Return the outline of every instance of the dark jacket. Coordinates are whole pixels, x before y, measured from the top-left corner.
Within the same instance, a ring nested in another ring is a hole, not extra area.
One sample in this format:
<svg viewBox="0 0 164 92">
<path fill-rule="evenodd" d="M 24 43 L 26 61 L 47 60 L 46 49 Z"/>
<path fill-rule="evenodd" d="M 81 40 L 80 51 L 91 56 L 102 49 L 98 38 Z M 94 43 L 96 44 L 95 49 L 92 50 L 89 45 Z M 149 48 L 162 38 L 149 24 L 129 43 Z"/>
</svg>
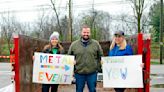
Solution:
<svg viewBox="0 0 164 92">
<path fill-rule="evenodd" d="M 88 43 L 83 43 L 81 40 L 81 39 L 74 41 L 71 45 L 68 51 L 69 56 L 70 55 L 74 55 L 75 57 L 76 62 L 75 67 L 75 73 L 82 74 L 87 74 L 95 72 L 99 70 L 100 70 L 100 65 L 101 67 L 100 60 L 100 59 L 103 54 L 102 48 L 101 47 L 99 43 L 98 42 L 98 41 L 91 39 L 90 39 Z"/>
<path fill-rule="evenodd" d="M 42 52 L 44 53 L 48 53 L 53 54 L 52 50 L 53 48 L 52 49 L 50 45 L 46 45 L 43 50 Z M 64 54 L 64 49 L 60 51 L 59 48 L 59 46 L 55 47 L 56 50 L 57 48 L 57 53 L 55 54 Z"/>
</svg>

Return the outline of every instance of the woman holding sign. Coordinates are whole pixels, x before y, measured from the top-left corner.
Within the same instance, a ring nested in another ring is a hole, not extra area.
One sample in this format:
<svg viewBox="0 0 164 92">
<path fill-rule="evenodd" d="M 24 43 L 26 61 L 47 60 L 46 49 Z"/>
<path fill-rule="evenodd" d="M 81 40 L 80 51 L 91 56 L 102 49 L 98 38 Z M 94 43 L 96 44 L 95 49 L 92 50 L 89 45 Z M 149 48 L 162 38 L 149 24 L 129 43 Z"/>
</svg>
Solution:
<svg viewBox="0 0 164 92">
<path fill-rule="evenodd" d="M 64 52 L 64 50 L 62 46 L 59 42 L 59 33 L 57 32 L 53 32 L 50 37 L 50 39 L 49 37 L 50 43 L 49 44 L 44 46 L 43 52 L 45 53 L 58 54 L 63 54 Z M 50 87 L 51 88 L 51 92 L 57 92 L 58 88 L 58 85 L 60 84 L 42 84 L 42 92 L 49 92 Z"/>
<path fill-rule="evenodd" d="M 107 54 L 110 56 L 121 56 L 128 55 L 132 55 L 133 53 L 131 46 L 127 44 L 127 43 L 124 36 L 124 32 L 122 31 L 118 31 L 116 32 L 115 32 L 113 40 L 111 44 L 109 53 Z M 116 92 L 124 92 L 125 88 L 114 88 Z"/>
</svg>

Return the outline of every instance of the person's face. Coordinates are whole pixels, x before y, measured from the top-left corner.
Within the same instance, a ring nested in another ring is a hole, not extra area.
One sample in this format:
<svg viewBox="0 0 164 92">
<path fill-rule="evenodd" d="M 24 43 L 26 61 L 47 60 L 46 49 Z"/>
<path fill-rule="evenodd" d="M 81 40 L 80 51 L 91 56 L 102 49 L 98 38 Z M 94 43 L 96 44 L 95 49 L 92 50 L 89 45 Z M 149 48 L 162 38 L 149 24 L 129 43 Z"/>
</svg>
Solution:
<svg viewBox="0 0 164 92">
<path fill-rule="evenodd" d="M 124 36 L 116 34 L 115 37 L 115 43 L 117 44 L 121 44 L 124 40 Z"/>
<path fill-rule="evenodd" d="M 90 32 L 90 28 L 83 28 L 81 34 L 81 35 L 84 40 L 88 40 L 90 37 L 91 33 Z"/>
<path fill-rule="evenodd" d="M 55 37 L 50 40 L 52 41 L 50 41 L 53 46 L 56 46 L 58 43 L 58 39 L 56 39 Z"/>
</svg>

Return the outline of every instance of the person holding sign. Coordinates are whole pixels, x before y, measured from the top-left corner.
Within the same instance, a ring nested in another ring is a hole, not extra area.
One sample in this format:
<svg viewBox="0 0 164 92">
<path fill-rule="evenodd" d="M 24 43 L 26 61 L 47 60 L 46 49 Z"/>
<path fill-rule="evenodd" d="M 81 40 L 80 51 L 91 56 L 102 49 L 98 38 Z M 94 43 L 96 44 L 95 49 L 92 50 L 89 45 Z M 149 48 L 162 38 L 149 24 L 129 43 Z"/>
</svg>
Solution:
<svg viewBox="0 0 164 92">
<path fill-rule="evenodd" d="M 76 86 L 76 92 L 83 92 L 84 87 L 85 85 L 86 82 L 89 89 L 89 92 L 96 92 L 97 73 L 100 68 L 101 64 L 100 63 L 100 58 L 103 54 L 103 53 L 102 49 L 99 43 L 95 40 L 90 38 L 91 34 L 91 31 L 89 27 L 85 26 L 83 26 L 81 33 L 81 38 L 73 42 L 70 47 L 68 51 L 69 56 L 70 55 L 74 55 L 75 57 L 76 62 L 74 72 L 75 72 Z"/>
<path fill-rule="evenodd" d="M 116 31 L 114 35 L 113 41 L 112 42 L 110 46 L 110 50 L 108 54 L 110 56 L 120 56 L 129 55 L 133 55 L 133 52 L 131 46 L 127 44 L 126 39 L 125 41 L 125 36 L 123 35 L 125 35 L 123 31 Z M 114 88 L 116 92 L 124 92 L 125 88 Z"/>
<path fill-rule="evenodd" d="M 49 44 L 44 46 L 43 52 L 45 53 L 58 54 L 63 54 L 64 53 L 64 49 L 60 43 L 59 42 L 59 33 L 57 32 L 53 32 L 50 37 L 49 39 L 50 43 Z M 58 88 L 58 85 L 60 84 L 42 84 L 42 92 L 49 92 L 50 87 L 51 88 L 51 92 L 57 92 Z"/>
</svg>

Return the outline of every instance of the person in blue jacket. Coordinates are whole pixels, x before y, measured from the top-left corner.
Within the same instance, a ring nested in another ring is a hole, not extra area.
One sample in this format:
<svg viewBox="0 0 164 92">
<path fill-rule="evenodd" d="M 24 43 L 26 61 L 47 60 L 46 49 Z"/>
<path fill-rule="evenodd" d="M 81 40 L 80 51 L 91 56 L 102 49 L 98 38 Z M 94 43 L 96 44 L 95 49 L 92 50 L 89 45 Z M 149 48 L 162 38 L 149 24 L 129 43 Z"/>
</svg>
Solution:
<svg viewBox="0 0 164 92">
<path fill-rule="evenodd" d="M 133 55 L 133 51 L 130 45 L 128 45 L 126 41 L 124 32 L 122 31 L 116 31 L 114 35 L 114 37 L 112 42 L 110 46 L 110 49 L 108 55 L 111 56 L 120 56 L 129 55 Z M 117 92 L 124 92 L 125 88 L 115 88 L 113 89 Z"/>
<path fill-rule="evenodd" d="M 112 42 L 110 46 L 110 50 L 108 54 L 110 56 L 120 56 L 129 55 L 133 55 L 133 52 L 131 46 L 127 44 L 126 40 L 125 39 L 124 32 L 122 31 L 116 31 L 114 35 L 113 41 Z"/>
</svg>

